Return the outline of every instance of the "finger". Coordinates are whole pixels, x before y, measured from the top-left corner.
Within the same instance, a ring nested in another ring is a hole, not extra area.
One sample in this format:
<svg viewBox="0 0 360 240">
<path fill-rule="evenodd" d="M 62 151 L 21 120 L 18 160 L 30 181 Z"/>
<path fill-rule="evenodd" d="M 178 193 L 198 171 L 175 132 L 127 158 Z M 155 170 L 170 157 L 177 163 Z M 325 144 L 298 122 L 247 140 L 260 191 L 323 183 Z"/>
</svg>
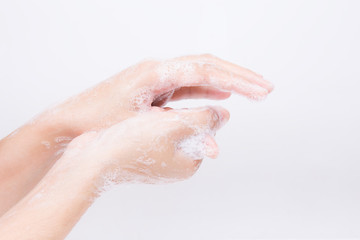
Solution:
<svg viewBox="0 0 360 240">
<path fill-rule="evenodd" d="M 201 99 L 199 98 L 205 99 L 222 100 L 227 98 L 231 96 L 230 92 L 219 91 L 221 90 L 211 87 L 204 87 L 200 86 L 198 87 L 184 87 L 174 90 L 165 93 L 155 98 L 151 105 L 154 106 L 160 107 L 165 105 L 170 101 L 176 101 L 184 99 Z"/>
<path fill-rule="evenodd" d="M 236 73 L 243 76 L 245 80 L 258 85 L 267 89 L 269 93 L 274 89 L 274 85 L 270 82 L 266 80 L 265 80 L 263 76 L 254 72 L 249 69 L 240 66 L 230 62 L 221 59 L 214 56 L 210 55 L 209 60 L 211 62 L 217 63 L 217 64 L 222 66 L 230 71 L 234 71 Z"/>
<path fill-rule="evenodd" d="M 195 135 L 202 134 L 214 134 L 214 132 L 220 128 L 229 120 L 230 116 L 229 112 L 225 108 L 212 106 L 211 107 L 207 107 L 192 109 L 188 109 L 172 110 L 165 112 L 168 114 L 172 114 L 176 116 L 176 121 L 179 125 L 173 130 L 177 132 L 171 135 L 175 137 L 174 138 L 180 139 Z"/>
<path fill-rule="evenodd" d="M 204 142 L 205 146 L 205 154 L 207 157 L 215 159 L 218 155 L 219 153 L 219 149 L 217 144 L 213 136 L 209 135 L 207 135 Z"/>
<path fill-rule="evenodd" d="M 274 89 L 274 85 L 270 82 L 266 80 L 265 80 L 263 76 L 249 69 L 240 66 L 230 62 L 222 59 L 210 54 L 201 54 L 203 55 L 194 56 L 192 57 L 203 59 L 203 61 L 216 64 L 228 70 L 240 75 L 244 77 L 245 80 L 258 85 L 265 88 L 270 92 Z"/>
<path fill-rule="evenodd" d="M 199 98 L 205 99 L 222 100 L 227 98 L 231 96 L 231 92 L 227 92 L 221 91 L 220 90 L 213 87 L 200 86 L 198 87 L 183 87 L 179 89 L 175 90 L 173 94 L 169 100 L 172 101 L 176 101 L 184 99 L 201 99 Z"/>
<path fill-rule="evenodd" d="M 203 54 L 201 55 L 197 55 L 182 57 L 181 59 L 185 60 L 186 59 L 191 60 L 189 59 L 202 61 L 208 63 L 212 63 L 222 67 L 227 70 L 235 73 L 242 76 L 245 80 L 249 82 L 260 86 L 265 88 L 270 92 L 273 90 L 274 86 L 272 83 L 264 79 L 263 76 L 248 69 L 235 64 L 225 60 L 219 58 L 213 55 L 209 54 Z"/>
<path fill-rule="evenodd" d="M 246 80 L 243 76 L 233 72 L 225 70 L 217 65 L 212 63 L 204 63 L 184 61 L 173 61 L 167 61 L 161 64 L 157 70 L 160 80 L 163 85 L 156 86 L 152 89 L 155 95 L 159 95 L 177 88 L 193 86 L 203 86 L 214 87 L 226 91 L 233 91 L 252 99 L 263 99 L 269 92 L 267 89 Z M 151 87 L 154 87 L 153 83 Z"/>
<path fill-rule="evenodd" d="M 230 117 L 230 113 L 224 108 L 219 106 L 209 106 L 207 107 L 199 108 L 197 112 L 194 110 L 189 109 L 185 110 L 184 117 L 191 124 L 203 129 L 209 129 L 213 131 L 220 129 L 223 125 L 227 123 Z"/>
<path fill-rule="evenodd" d="M 175 131 L 173 131 L 168 134 L 169 138 L 175 143 L 175 147 L 174 158 L 176 162 L 181 163 L 179 168 L 183 169 L 182 173 L 186 173 L 186 177 L 189 177 L 193 175 L 199 167 L 202 159 L 206 156 L 213 158 L 217 157 L 219 150 L 217 145 L 213 137 L 213 132 L 225 123 L 229 118 L 229 112 L 223 108 L 217 107 L 206 107 L 204 108 L 177 110 L 172 110 L 162 113 L 166 115 L 174 115 L 177 117 Z"/>
</svg>

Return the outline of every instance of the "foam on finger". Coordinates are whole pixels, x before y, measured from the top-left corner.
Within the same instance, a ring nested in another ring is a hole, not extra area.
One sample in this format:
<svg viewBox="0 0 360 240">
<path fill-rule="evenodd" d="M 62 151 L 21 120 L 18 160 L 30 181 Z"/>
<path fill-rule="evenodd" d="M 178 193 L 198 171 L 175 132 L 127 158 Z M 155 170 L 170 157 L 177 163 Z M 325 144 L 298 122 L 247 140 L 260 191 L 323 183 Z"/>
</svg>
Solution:
<svg viewBox="0 0 360 240">
<path fill-rule="evenodd" d="M 205 157 L 216 158 L 218 154 L 219 150 L 217 145 L 214 139 L 209 134 L 203 133 L 201 134 L 193 135 L 189 137 L 184 139 L 178 144 L 177 149 L 178 150 L 180 151 L 188 157 L 194 160 L 197 160 L 205 158 Z"/>
</svg>

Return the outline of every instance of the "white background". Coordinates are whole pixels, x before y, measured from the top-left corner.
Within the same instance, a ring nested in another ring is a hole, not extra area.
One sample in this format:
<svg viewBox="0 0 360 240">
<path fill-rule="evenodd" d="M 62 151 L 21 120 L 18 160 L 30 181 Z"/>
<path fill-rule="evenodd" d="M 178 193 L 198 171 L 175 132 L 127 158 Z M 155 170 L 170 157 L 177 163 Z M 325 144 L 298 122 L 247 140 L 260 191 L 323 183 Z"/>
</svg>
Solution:
<svg viewBox="0 0 360 240">
<path fill-rule="evenodd" d="M 156 186 L 136 185 L 121 186 L 107 193 L 91 207 L 67 238 L 71 239 L 230 239 L 253 238 L 355 238 L 360 236 L 360 92 L 360 1 L 114 1 L 10 1 L 0 0 L 0 86 L 1 137 L 5 136 L 44 109 L 110 76 L 128 66 L 148 57 L 166 58 L 189 54 L 210 53 L 261 73 L 275 84 L 275 91 L 264 101 L 259 103 L 237 96 L 223 102 L 199 101 L 187 101 L 170 105 L 176 107 L 189 107 L 207 104 L 224 105 L 231 113 L 231 120 L 216 136 L 222 152 L 217 160 L 206 159 L 197 174 L 190 180 L 176 184 Z"/>
</svg>

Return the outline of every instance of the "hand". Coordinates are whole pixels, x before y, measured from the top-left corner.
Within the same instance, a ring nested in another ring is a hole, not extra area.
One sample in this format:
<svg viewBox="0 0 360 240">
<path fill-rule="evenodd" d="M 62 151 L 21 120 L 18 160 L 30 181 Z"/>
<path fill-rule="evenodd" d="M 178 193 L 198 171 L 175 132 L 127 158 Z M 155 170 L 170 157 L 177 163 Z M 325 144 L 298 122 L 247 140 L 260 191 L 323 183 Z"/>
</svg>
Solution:
<svg viewBox="0 0 360 240">
<path fill-rule="evenodd" d="M 68 143 L 74 138 L 86 132 L 108 128 L 122 121 L 146 112 L 162 111 L 164 105 L 168 102 L 188 98 L 226 99 L 234 92 L 253 99 L 262 99 L 273 89 L 272 84 L 266 81 L 259 75 L 249 70 L 209 55 L 200 55 L 198 56 L 188 56 L 162 61 L 145 61 L 123 71 L 111 78 L 53 108 L 48 110 L 29 123 L 21 127 L 0 142 L 0 215 L 6 211 L 32 189 L 43 177 L 48 170 L 61 156 Z M 18 148 L 19 144 L 22 146 L 20 153 Z"/>
<path fill-rule="evenodd" d="M 203 108 L 192 110 L 162 110 L 144 113 L 115 125 L 106 130 L 89 132 L 74 139 L 69 145 L 66 151 L 35 187 L 17 204 L 0 219 L 0 235 L 5 239 L 21 239 L 25 234 L 28 239 L 63 239 L 84 213 L 94 200 L 109 182 L 143 182 L 147 183 L 177 181 L 191 176 L 199 166 L 203 154 L 216 157 L 217 149 L 212 137 L 214 133 L 229 117 L 228 112 L 221 108 Z"/>
<path fill-rule="evenodd" d="M 204 156 L 216 157 L 218 150 L 212 136 L 217 129 L 229 116 L 226 110 L 210 108 L 199 110 L 169 110 L 162 108 L 167 102 L 188 98 L 226 99 L 233 92 L 240 94 L 252 99 L 262 99 L 274 88 L 259 75 L 248 70 L 210 55 L 180 57 L 165 61 L 146 61 L 129 68 L 92 88 L 47 111 L 0 142 L 1 167 L 2 171 L 0 189 L 5 195 L 0 198 L 0 216 L 22 199 L 3 220 L 1 233 L 21 235 L 21 226 L 30 226 L 35 240 L 40 232 L 44 236 L 61 236 L 69 231 L 90 204 L 89 199 L 94 193 L 92 183 L 100 187 L 109 180 L 114 181 L 139 181 L 144 182 L 173 181 L 186 178 L 194 174 Z M 61 156 L 62 151 L 71 140 L 65 154 Z M 43 196 L 42 201 L 38 200 L 39 196 Z M 19 153 L 19 144 L 23 147 Z M 59 229 L 58 225 L 67 226 Z"/>
<path fill-rule="evenodd" d="M 184 179 L 193 175 L 198 168 L 204 155 L 215 158 L 218 152 L 217 146 L 213 138 L 214 134 L 229 118 L 229 114 L 225 109 L 217 107 L 207 107 L 190 110 L 161 110 L 140 114 L 136 117 L 126 120 L 103 131 L 86 133 L 74 139 L 69 145 L 62 158 L 57 161 L 59 165 L 63 161 L 67 162 L 66 167 L 73 170 L 78 169 L 82 172 L 95 169 L 100 171 L 101 180 L 122 181 L 137 181 L 151 183 L 161 181 L 169 182 Z"/>
<path fill-rule="evenodd" d="M 168 102 L 188 98 L 224 99 L 230 96 L 232 91 L 252 99 L 263 99 L 273 88 L 272 84 L 264 79 L 259 75 L 247 69 L 207 54 L 196 56 L 188 56 L 162 61 L 144 61 L 123 71 L 111 78 L 105 81 L 49 111 L 50 115 L 57 115 L 51 119 L 68 124 L 62 127 L 73 133 L 74 137 L 84 132 L 108 127 L 112 125 L 135 115 L 140 112 L 151 111 L 158 107 L 164 106 Z"/>
</svg>

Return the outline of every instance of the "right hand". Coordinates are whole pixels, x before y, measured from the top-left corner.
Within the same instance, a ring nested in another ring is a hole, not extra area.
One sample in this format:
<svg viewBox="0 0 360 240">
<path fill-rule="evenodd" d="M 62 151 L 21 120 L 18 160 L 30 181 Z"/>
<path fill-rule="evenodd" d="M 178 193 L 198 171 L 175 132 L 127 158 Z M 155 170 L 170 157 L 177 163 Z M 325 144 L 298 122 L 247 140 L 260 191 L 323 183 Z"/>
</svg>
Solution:
<svg viewBox="0 0 360 240">
<path fill-rule="evenodd" d="M 67 161 L 68 167 L 74 168 L 74 164 L 78 166 L 79 172 L 88 169 L 98 169 L 101 182 L 109 180 L 119 182 L 143 182 L 147 183 L 170 182 L 185 179 L 193 175 L 198 168 L 204 156 L 215 158 L 218 152 L 217 146 L 213 138 L 215 133 L 229 118 L 228 110 L 218 107 L 206 107 L 195 109 L 170 110 L 160 109 L 155 112 L 148 112 L 126 120 L 100 132 L 88 132 L 74 139 L 67 148 L 62 158 L 57 162 Z"/>
</svg>

